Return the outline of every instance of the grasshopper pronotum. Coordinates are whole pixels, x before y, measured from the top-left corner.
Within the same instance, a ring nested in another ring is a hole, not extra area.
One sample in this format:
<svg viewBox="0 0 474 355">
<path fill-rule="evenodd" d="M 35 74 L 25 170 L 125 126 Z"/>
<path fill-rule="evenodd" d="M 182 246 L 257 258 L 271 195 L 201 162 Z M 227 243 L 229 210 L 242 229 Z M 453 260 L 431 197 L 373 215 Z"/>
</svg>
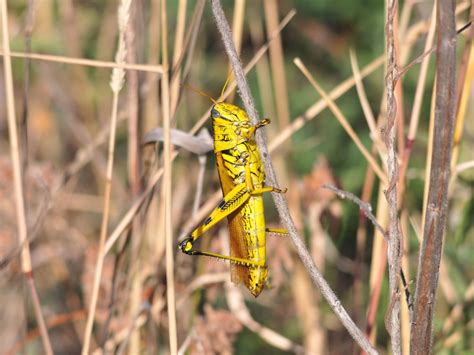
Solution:
<svg viewBox="0 0 474 355">
<path fill-rule="evenodd" d="M 231 280 L 235 283 L 243 283 L 256 298 L 260 294 L 266 283 L 268 272 L 266 261 L 266 232 L 286 234 L 286 230 L 274 229 L 265 228 L 264 211 L 262 193 L 267 192 L 276 192 L 283 193 L 287 191 L 272 187 L 264 186 L 265 175 L 262 161 L 254 137 L 256 130 L 270 123 L 269 119 L 261 120 L 257 125 L 252 125 L 246 112 L 238 106 L 222 102 L 218 102 L 211 98 L 214 104 L 211 110 L 214 144 L 218 173 L 224 198 L 205 220 L 184 240 L 179 245 L 180 250 L 184 253 L 191 255 L 203 255 L 231 261 Z M 230 256 L 210 252 L 194 250 L 193 247 L 196 240 L 227 216 L 230 236 Z"/>
</svg>

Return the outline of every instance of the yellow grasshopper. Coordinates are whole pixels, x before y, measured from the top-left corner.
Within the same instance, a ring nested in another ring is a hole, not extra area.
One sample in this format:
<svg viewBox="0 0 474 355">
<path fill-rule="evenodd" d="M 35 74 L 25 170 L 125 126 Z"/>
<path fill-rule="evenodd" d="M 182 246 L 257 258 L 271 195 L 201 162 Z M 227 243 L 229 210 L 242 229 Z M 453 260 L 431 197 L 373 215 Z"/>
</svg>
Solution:
<svg viewBox="0 0 474 355">
<path fill-rule="evenodd" d="M 264 186 L 265 175 L 262 161 L 254 137 L 256 130 L 270 123 L 269 119 L 261 120 L 257 125 L 252 125 L 245 110 L 235 105 L 217 101 L 211 98 L 214 104 L 211 110 L 211 116 L 213 129 L 214 149 L 221 186 L 224 197 L 218 205 L 204 221 L 184 240 L 179 245 L 179 249 L 184 253 L 191 255 L 203 255 L 231 261 L 231 280 L 235 283 L 243 283 L 256 298 L 261 293 L 267 281 L 268 271 L 266 260 L 266 232 L 286 234 L 286 230 L 265 228 L 264 210 L 262 194 L 266 192 L 272 192 L 285 193 L 286 189 L 282 190 L 275 187 Z M 230 256 L 192 249 L 196 240 L 227 216 L 230 236 Z"/>
</svg>

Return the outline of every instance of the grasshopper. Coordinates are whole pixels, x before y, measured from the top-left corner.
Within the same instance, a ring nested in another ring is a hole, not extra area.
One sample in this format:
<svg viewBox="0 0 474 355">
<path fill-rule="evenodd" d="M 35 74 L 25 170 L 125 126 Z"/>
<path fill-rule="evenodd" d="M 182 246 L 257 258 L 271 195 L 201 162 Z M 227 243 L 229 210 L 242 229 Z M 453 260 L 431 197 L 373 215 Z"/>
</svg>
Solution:
<svg viewBox="0 0 474 355">
<path fill-rule="evenodd" d="M 264 119 L 255 125 L 251 124 L 246 111 L 239 107 L 228 103 L 218 102 L 211 98 L 214 103 L 210 113 L 212 121 L 214 145 L 214 150 L 221 187 L 224 197 L 207 218 L 185 239 L 179 245 L 179 250 L 189 255 L 203 255 L 230 261 L 232 282 L 237 284 L 242 283 L 256 297 L 261 293 L 267 282 L 268 272 L 266 261 L 266 232 L 288 234 L 284 229 L 268 229 L 265 225 L 263 199 L 262 194 L 266 192 L 285 193 L 286 189 L 264 186 L 265 174 L 259 151 L 254 138 L 256 130 L 270 123 L 270 119 Z M 227 216 L 230 238 L 230 256 L 218 254 L 213 252 L 194 250 L 194 243 L 205 233 Z"/>
</svg>

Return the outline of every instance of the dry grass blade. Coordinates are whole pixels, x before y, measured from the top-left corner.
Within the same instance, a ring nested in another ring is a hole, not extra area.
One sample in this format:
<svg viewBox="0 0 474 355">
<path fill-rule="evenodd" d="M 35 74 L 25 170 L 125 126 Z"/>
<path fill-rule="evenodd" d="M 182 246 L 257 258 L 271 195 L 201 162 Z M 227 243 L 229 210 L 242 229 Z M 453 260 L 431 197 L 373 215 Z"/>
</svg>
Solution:
<svg viewBox="0 0 474 355">
<path fill-rule="evenodd" d="M 288 125 L 290 116 L 289 111 L 288 94 L 286 82 L 284 59 L 281 37 L 279 36 L 270 44 L 270 60 L 272 73 L 272 77 L 274 81 L 275 101 L 277 111 L 278 123 L 279 127 L 284 127 Z M 263 2 L 266 23 L 267 33 L 271 33 L 274 32 L 278 24 L 278 4 L 277 0 L 267 0 Z"/>
<path fill-rule="evenodd" d="M 208 130 L 204 128 L 200 132 L 197 136 L 193 135 L 181 130 L 175 129 L 170 129 L 170 138 L 171 144 L 182 147 L 188 151 L 198 155 L 203 155 L 208 153 L 213 150 L 213 141 L 211 136 Z M 152 130 L 146 134 L 143 140 L 144 144 L 159 142 L 164 141 L 164 133 L 162 128 L 159 127 Z"/>
<path fill-rule="evenodd" d="M 288 206 L 284 198 L 281 194 L 272 194 L 280 217 L 288 231 L 292 241 L 303 263 L 307 269 L 313 281 L 319 288 L 333 310 L 342 322 L 352 336 L 367 353 L 372 354 L 378 353 L 370 344 L 360 330 L 355 324 L 315 265 L 307 249 L 299 236 L 293 221 L 289 212 Z M 255 125 L 258 120 L 258 116 L 246 79 L 242 66 L 236 52 L 233 44 L 229 26 L 219 1 L 217 0 L 212 0 L 211 3 L 214 16 L 216 20 L 217 26 L 221 34 L 229 59 L 232 64 L 243 102 L 246 110 L 251 120 Z M 267 180 L 270 186 L 278 186 L 276 179 L 276 175 L 268 158 L 268 150 L 261 134 L 257 134 L 257 141 L 262 157 L 267 175 Z"/>
<path fill-rule="evenodd" d="M 375 146 L 381 157 L 385 157 L 386 153 L 383 146 L 381 136 L 376 124 L 375 118 L 369 103 L 367 97 L 362 81 L 360 70 L 358 65 L 356 56 L 353 50 L 351 48 L 350 55 L 351 65 L 356 85 L 356 87 L 359 98 L 370 132 L 372 138 L 374 142 Z"/>
<path fill-rule="evenodd" d="M 70 64 L 81 65 L 99 68 L 118 68 L 141 71 L 162 74 L 163 70 L 162 66 L 145 64 L 133 64 L 121 63 L 97 60 L 86 59 L 82 58 L 73 58 L 69 57 L 34 53 L 9 52 L 8 55 L 5 51 L 0 50 L 0 55 L 5 56 L 17 58 L 24 58 L 48 61 L 53 62 Z"/>
<path fill-rule="evenodd" d="M 428 67 L 430 56 L 424 57 L 421 65 L 419 78 L 416 89 L 414 102 L 410 120 L 410 124 L 407 136 L 407 141 L 409 142 L 415 139 L 419 120 L 422 100 L 426 81 Z M 433 43 L 436 26 L 436 3 L 434 3 L 433 7 L 431 23 L 429 29 L 425 44 L 425 53 L 432 47 Z"/>
<path fill-rule="evenodd" d="M 472 84 L 472 79 L 474 76 L 474 43 L 471 38 L 469 58 L 466 69 L 465 78 L 464 82 L 462 84 L 462 91 L 461 96 L 459 99 L 459 105 L 456 117 L 456 121 L 454 131 L 452 154 L 452 160 L 451 167 L 453 171 L 458 160 L 460 148 L 460 144 L 464 127 L 465 120 L 467 115 L 466 115 L 468 104 L 468 102 Z M 455 170 L 456 172 L 453 176 L 453 180 L 461 170 L 460 171 L 459 167 Z M 472 11 L 474 12 L 474 6 Z"/>
<path fill-rule="evenodd" d="M 272 141 L 269 145 L 269 151 L 272 152 L 286 140 L 290 138 L 294 133 L 303 127 L 307 122 L 315 117 L 328 106 L 327 100 L 321 99 L 306 110 L 304 114 L 293 119 L 290 125 L 284 128 Z M 355 82 L 354 77 L 350 77 L 341 83 L 329 93 L 329 98 L 335 100 L 341 96 L 354 86 Z M 380 56 L 367 65 L 361 72 L 361 78 L 365 77 L 371 74 L 384 63 L 384 57 Z"/>
<path fill-rule="evenodd" d="M 178 5 L 177 22 L 176 28 L 174 48 L 172 64 L 174 71 L 171 79 L 170 90 L 171 103 L 170 104 L 170 111 L 172 116 L 175 114 L 178 102 L 180 85 L 179 86 L 181 75 L 181 68 L 177 66 L 183 53 L 184 32 L 186 20 L 186 10 L 187 0 L 180 0 Z"/>
<path fill-rule="evenodd" d="M 335 116 L 351 138 L 354 143 L 364 156 L 374 170 L 381 181 L 386 183 L 387 178 L 383 171 L 377 163 L 374 158 L 361 141 L 350 125 L 347 120 L 339 109 L 330 98 L 322 89 L 318 83 L 314 79 L 299 58 L 296 58 L 294 61 L 295 65 L 299 68 L 311 84 L 314 87 L 327 103 L 327 104 Z"/>
</svg>

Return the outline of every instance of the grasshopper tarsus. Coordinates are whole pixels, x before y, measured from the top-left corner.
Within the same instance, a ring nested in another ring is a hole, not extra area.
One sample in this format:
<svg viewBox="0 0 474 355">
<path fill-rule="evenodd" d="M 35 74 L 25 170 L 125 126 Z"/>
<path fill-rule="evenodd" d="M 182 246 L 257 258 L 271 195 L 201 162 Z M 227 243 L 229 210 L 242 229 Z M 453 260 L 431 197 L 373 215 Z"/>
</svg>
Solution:
<svg viewBox="0 0 474 355">
<path fill-rule="evenodd" d="M 189 237 L 185 239 L 181 242 L 179 243 L 178 248 L 180 250 L 184 253 L 189 255 L 193 255 L 192 246 L 193 248 L 193 238 L 194 237 L 190 236 Z"/>
</svg>

